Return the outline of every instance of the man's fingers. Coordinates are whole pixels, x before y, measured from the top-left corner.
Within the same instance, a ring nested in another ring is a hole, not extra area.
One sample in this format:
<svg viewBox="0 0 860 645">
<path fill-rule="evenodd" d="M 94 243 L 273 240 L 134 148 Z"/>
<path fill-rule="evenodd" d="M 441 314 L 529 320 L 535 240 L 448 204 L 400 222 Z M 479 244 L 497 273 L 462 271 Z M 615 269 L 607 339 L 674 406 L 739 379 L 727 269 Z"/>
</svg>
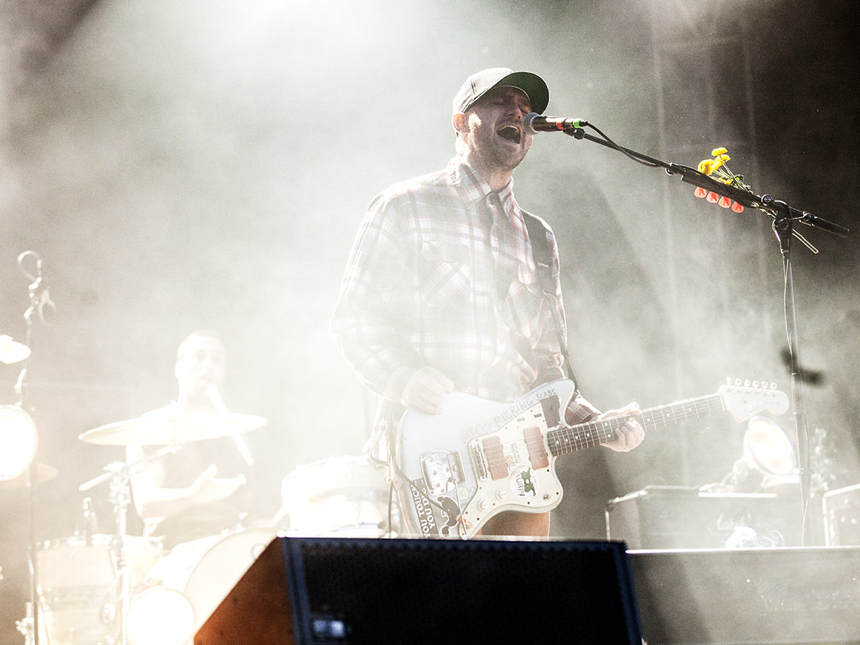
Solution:
<svg viewBox="0 0 860 645">
<path fill-rule="evenodd" d="M 442 412 L 443 396 L 453 390 L 453 382 L 442 373 L 431 367 L 424 367 L 413 374 L 405 389 L 402 401 L 404 405 L 413 407 L 430 414 L 438 414 Z"/>
<path fill-rule="evenodd" d="M 638 403 L 632 402 L 623 408 L 610 411 L 600 416 L 606 418 L 621 416 L 627 417 L 624 424 L 617 428 L 615 434 L 615 440 L 606 446 L 614 450 L 621 452 L 626 452 L 635 448 L 644 440 L 645 432 L 644 428 L 638 419 L 641 415 L 641 411 Z"/>
<path fill-rule="evenodd" d="M 428 383 L 432 383 L 439 388 L 439 392 L 444 393 L 448 393 L 452 391 L 454 386 L 453 381 L 444 374 L 434 368 L 428 366 L 421 369 L 419 373 L 426 379 Z"/>
</svg>

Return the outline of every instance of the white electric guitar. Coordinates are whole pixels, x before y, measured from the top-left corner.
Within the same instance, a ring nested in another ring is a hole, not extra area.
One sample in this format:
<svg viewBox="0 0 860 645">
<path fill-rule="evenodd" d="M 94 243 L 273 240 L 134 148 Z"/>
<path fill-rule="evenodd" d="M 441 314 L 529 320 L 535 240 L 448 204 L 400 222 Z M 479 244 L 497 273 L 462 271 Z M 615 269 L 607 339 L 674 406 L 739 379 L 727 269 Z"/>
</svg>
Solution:
<svg viewBox="0 0 860 645">
<path fill-rule="evenodd" d="M 620 416 L 569 426 L 560 421 L 574 391 L 573 381 L 563 379 L 540 386 L 514 402 L 501 403 L 458 392 L 446 395 L 441 415 L 429 415 L 410 408 L 404 417 L 398 443 L 397 461 L 402 480 L 399 492 L 408 531 L 424 537 L 472 538 L 487 520 L 502 511 L 547 512 L 561 503 L 563 491 L 554 466 L 557 456 L 613 441 L 616 431 L 629 417 Z M 742 385 L 723 385 L 716 394 L 644 410 L 636 418 L 646 431 L 724 411 L 731 413 L 739 423 L 764 410 L 781 415 L 790 407 L 786 394 L 769 387 Z"/>
</svg>

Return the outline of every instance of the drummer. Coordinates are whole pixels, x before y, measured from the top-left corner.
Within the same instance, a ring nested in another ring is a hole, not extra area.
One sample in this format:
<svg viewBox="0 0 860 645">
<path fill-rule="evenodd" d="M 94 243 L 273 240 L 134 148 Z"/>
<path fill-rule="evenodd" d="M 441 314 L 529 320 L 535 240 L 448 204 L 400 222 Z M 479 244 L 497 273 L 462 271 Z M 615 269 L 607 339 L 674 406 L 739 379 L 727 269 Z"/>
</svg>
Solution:
<svg viewBox="0 0 860 645">
<path fill-rule="evenodd" d="M 231 438 L 220 437 L 181 444 L 180 450 L 154 457 L 164 446 L 131 444 L 127 446 L 127 458 L 132 474 L 130 478 L 135 509 L 144 522 L 144 535 L 164 538 L 164 548 L 171 548 L 177 544 L 215 535 L 238 527 L 244 518 L 253 512 L 253 496 L 246 480 L 252 460 L 245 444 L 239 445 Z M 179 344 L 175 368 L 178 390 L 178 399 L 164 407 L 147 413 L 143 418 L 150 419 L 163 417 L 166 421 L 194 413 L 221 412 L 223 408 L 219 393 L 226 374 L 225 346 L 215 333 L 203 330 L 192 333 Z"/>
</svg>

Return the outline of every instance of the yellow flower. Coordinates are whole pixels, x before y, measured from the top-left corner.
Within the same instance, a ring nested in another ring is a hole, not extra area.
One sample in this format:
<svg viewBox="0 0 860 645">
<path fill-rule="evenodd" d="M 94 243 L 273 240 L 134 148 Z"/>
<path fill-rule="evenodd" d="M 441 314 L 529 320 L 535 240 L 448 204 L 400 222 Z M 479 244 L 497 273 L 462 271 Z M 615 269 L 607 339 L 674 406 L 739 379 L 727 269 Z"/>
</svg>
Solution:
<svg viewBox="0 0 860 645">
<path fill-rule="evenodd" d="M 712 174 L 724 166 L 731 158 L 727 153 L 727 149 L 723 147 L 719 147 L 712 150 L 713 159 L 702 160 L 699 164 L 698 171 L 710 176 Z"/>
</svg>

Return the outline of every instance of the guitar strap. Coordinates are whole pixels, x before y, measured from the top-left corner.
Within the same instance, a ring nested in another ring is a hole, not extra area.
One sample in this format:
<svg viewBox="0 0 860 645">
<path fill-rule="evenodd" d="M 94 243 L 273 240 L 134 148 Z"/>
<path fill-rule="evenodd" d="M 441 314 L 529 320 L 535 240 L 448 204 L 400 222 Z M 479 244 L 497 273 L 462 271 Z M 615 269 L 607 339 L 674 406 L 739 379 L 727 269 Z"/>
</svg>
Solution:
<svg viewBox="0 0 860 645">
<path fill-rule="evenodd" d="M 552 274 L 552 256 L 548 240 L 548 236 L 551 232 L 543 221 L 535 215 L 523 210 L 522 211 L 530 240 L 537 273 L 543 292 L 549 303 L 564 364 L 564 369 L 568 376 L 575 384 L 576 392 L 579 392 L 579 382 L 576 378 L 573 371 L 566 342 L 563 331 L 564 327 L 559 312 L 555 284 Z"/>
</svg>

